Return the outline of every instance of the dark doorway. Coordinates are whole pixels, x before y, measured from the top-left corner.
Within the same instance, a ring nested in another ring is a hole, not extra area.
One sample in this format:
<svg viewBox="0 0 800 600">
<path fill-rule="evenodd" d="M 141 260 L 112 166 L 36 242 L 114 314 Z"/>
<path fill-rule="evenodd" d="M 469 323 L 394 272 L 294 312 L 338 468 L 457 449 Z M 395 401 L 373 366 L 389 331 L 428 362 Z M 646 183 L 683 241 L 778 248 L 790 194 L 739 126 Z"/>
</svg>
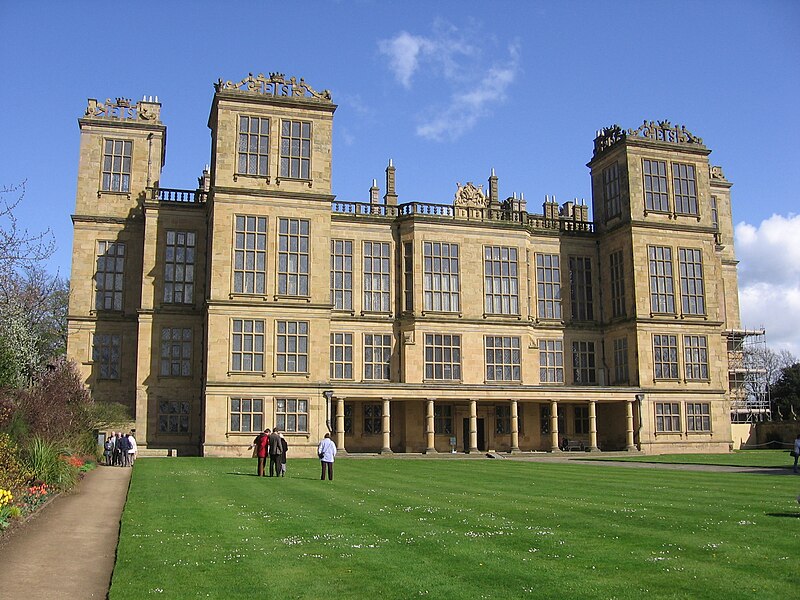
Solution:
<svg viewBox="0 0 800 600">
<path fill-rule="evenodd" d="M 479 451 L 485 452 L 486 448 L 484 418 L 477 418 L 477 447 Z M 464 452 L 469 452 L 469 434 L 470 430 L 469 425 L 470 418 L 463 418 L 463 446 Z"/>
</svg>

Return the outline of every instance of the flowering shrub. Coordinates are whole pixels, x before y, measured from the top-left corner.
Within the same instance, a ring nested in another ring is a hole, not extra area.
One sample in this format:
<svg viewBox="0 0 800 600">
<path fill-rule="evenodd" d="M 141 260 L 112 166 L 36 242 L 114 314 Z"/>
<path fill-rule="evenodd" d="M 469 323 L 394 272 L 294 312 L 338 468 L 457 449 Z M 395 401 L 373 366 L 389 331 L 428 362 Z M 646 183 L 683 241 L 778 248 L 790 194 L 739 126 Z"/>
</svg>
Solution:
<svg viewBox="0 0 800 600">
<path fill-rule="evenodd" d="M 18 450 L 16 445 L 9 435 L 0 432 L 0 488 L 10 490 L 21 488 L 29 482 L 33 477 L 31 471 L 21 461 L 18 455 Z"/>
<path fill-rule="evenodd" d="M 42 505 L 47 500 L 54 490 L 45 483 L 41 483 L 41 484 L 29 486 L 23 493 L 19 506 L 22 512 L 26 514 L 32 512 L 38 507 Z"/>
<path fill-rule="evenodd" d="M 69 456 L 62 457 L 71 465 L 79 469 L 83 466 L 85 461 L 79 457 L 73 455 Z"/>
<path fill-rule="evenodd" d="M 13 500 L 13 494 L 8 490 L 0 489 L 0 529 L 7 527 L 11 517 L 11 503 Z"/>
<path fill-rule="evenodd" d="M 0 508 L 11 504 L 13 497 L 12 493 L 8 490 L 0 489 Z"/>
</svg>

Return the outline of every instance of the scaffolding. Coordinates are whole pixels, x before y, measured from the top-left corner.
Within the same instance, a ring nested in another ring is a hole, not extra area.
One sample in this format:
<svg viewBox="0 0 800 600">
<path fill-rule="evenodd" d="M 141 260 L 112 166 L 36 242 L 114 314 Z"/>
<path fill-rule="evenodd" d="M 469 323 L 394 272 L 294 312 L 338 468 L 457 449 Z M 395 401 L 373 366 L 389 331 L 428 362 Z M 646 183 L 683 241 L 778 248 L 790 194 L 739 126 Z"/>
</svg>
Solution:
<svg viewBox="0 0 800 600">
<path fill-rule="evenodd" d="M 757 330 L 726 330 L 729 373 L 729 391 L 731 418 L 731 423 L 751 423 L 771 420 L 769 389 L 766 370 L 762 361 L 766 348 L 765 329 Z"/>
</svg>

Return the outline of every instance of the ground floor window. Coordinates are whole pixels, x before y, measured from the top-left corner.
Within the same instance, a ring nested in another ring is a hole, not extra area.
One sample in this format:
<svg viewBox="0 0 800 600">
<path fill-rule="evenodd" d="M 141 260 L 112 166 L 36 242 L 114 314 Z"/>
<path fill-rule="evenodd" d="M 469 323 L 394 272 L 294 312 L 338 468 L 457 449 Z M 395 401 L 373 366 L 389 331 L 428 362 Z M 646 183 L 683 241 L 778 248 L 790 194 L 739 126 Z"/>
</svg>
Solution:
<svg viewBox="0 0 800 600">
<path fill-rule="evenodd" d="M 230 398 L 230 431 L 243 433 L 263 431 L 263 399 L 257 398 Z"/>
<path fill-rule="evenodd" d="M 436 434 L 441 434 L 452 435 L 453 431 L 453 410 L 451 405 L 434 405 L 434 430 Z"/>
<path fill-rule="evenodd" d="M 495 433 L 503 435 L 512 433 L 512 428 L 511 405 L 497 405 L 495 408 L 495 414 L 496 420 Z M 517 422 L 517 432 L 522 433 L 522 414 L 518 409 Z"/>
<path fill-rule="evenodd" d="M 308 401 L 304 399 L 276 399 L 275 427 L 281 431 L 292 432 L 308 432 Z"/>
<path fill-rule="evenodd" d="M 364 428 L 363 432 L 366 434 L 374 434 L 382 432 L 382 406 L 379 404 L 365 404 L 363 408 L 364 412 Z"/>
<path fill-rule="evenodd" d="M 574 430 L 575 434 L 589 434 L 589 410 L 587 406 L 576 406 L 574 409 Z"/>
<path fill-rule="evenodd" d="M 676 432 L 680 432 L 680 410 L 679 403 L 675 402 L 658 402 L 655 404 L 656 418 L 656 432 L 663 432 L 667 433 Z"/>
<path fill-rule="evenodd" d="M 710 403 L 687 403 L 686 406 L 687 431 L 692 432 L 711 432 L 710 409 Z"/>
<path fill-rule="evenodd" d="M 158 427 L 159 433 L 169 433 L 180 434 L 189 433 L 191 403 L 184 401 L 159 400 L 158 405 Z"/>
</svg>

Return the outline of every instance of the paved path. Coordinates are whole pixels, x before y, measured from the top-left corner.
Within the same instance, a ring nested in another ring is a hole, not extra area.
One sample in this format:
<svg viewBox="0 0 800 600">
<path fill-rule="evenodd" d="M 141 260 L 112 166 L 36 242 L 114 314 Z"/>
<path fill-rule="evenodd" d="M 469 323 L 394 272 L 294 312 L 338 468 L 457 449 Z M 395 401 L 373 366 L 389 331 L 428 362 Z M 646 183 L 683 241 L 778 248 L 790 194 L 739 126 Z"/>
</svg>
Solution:
<svg viewBox="0 0 800 600">
<path fill-rule="evenodd" d="M 121 514 L 126 500 L 131 471 L 127 468 L 102 466 L 86 474 L 75 490 L 54 500 L 30 521 L 0 540 L 0 596 L 3 600 L 56 599 L 73 600 L 106 599 L 115 562 Z"/>
</svg>

